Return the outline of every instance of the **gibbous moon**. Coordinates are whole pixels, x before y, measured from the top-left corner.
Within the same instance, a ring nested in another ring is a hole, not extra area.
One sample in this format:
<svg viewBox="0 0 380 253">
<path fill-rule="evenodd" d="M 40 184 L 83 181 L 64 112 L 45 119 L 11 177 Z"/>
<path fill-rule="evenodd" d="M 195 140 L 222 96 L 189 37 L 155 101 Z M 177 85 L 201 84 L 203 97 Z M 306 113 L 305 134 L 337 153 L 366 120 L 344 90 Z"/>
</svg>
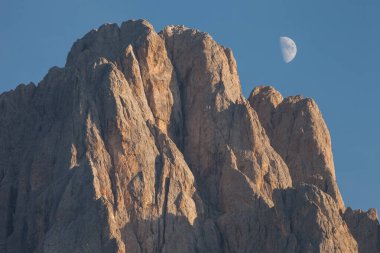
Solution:
<svg viewBox="0 0 380 253">
<path fill-rule="evenodd" d="M 297 53 L 297 49 L 296 45 L 294 41 L 288 37 L 280 37 L 280 46 L 282 54 L 283 59 L 285 63 L 290 63 L 295 57 Z"/>
</svg>

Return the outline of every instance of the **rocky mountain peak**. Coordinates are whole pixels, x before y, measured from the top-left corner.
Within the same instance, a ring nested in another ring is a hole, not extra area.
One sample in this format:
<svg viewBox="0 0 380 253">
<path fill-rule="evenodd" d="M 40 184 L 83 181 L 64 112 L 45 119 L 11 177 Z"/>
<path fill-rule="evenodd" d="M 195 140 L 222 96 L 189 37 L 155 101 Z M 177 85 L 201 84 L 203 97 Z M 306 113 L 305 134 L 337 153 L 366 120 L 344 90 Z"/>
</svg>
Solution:
<svg viewBox="0 0 380 253">
<path fill-rule="evenodd" d="M 255 87 L 248 101 L 242 94 L 236 63 L 232 51 L 221 46 L 206 33 L 182 26 L 169 26 L 159 33 L 145 20 L 125 21 L 121 26 L 108 24 L 90 32 L 74 43 L 64 68 L 53 67 L 38 85 L 23 85 L 14 90 L 0 95 L 0 252 L 269 252 L 379 252 L 378 218 L 373 209 L 365 213 L 345 208 L 336 183 L 329 133 L 315 101 L 297 96 L 283 99 L 280 93 L 271 87 Z M 369 231 L 367 236 L 363 236 L 363 231 Z"/>
<path fill-rule="evenodd" d="M 258 87 L 250 95 L 249 100 L 252 106 L 257 112 L 262 123 L 271 141 L 271 144 L 284 160 L 288 166 L 292 179 L 294 185 L 305 183 L 311 184 L 319 187 L 320 189 L 329 194 L 337 201 L 339 207 L 344 211 L 344 205 L 336 181 L 330 135 L 321 113 L 314 100 L 300 96 L 292 96 L 282 99 L 281 95 L 271 87 Z"/>
</svg>

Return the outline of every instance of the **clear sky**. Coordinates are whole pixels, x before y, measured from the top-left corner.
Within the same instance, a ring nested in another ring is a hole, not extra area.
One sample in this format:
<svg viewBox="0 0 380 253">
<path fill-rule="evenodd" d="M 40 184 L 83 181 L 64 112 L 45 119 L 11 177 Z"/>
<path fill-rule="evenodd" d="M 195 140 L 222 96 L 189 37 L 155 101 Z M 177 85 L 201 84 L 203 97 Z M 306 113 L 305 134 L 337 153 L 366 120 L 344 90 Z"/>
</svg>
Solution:
<svg viewBox="0 0 380 253">
<path fill-rule="evenodd" d="M 335 160 L 337 179 L 346 205 L 355 208 L 367 209 L 373 207 L 380 209 L 380 107 L 380 0 L 277 0 L 217 1 L 197 0 L 187 1 L 173 0 L 145 1 L 115 0 L 68 0 L 64 1 L 48 0 L 0 0 L 0 92 L 14 88 L 18 84 L 32 81 L 38 83 L 52 66 L 63 66 L 68 52 L 73 42 L 91 29 L 99 26 L 104 23 L 120 23 L 125 20 L 144 18 L 151 22 L 157 31 L 170 24 L 181 24 L 210 33 L 217 42 L 232 49 L 236 58 L 240 77 L 244 93 L 247 97 L 254 86 L 265 84 L 274 86 L 285 96 L 299 94 L 314 98 L 320 107 L 331 133 Z M 294 61 L 287 65 L 282 61 L 279 45 L 279 36 L 289 36 L 297 43 L 298 53 Z"/>
</svg>

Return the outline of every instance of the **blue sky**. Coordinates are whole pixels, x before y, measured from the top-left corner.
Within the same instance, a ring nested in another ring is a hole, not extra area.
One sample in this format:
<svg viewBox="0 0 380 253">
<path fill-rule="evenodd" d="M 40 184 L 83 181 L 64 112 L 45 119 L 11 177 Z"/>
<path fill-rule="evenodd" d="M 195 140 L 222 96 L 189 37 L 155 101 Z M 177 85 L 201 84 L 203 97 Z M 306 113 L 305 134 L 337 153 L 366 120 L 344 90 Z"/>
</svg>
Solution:
<svg viewBox="0 0 380 253">
<path fill-rule="evenodd" d="M 236 58 L 240 77 L 244 93 L 247 96 L 254 86 L 265 84 L 275 86 L 284 96 L 299 94 L 314 98 L 320 107 L 331 133 L 335 160 L 337 179 L 346 205 L 355 208 L 367 209 L 373 206 L 380 210 L 380 165 L 378 161 L 380 154 L 380 115 L 379 111 L 380 75 L 380 0 L 303 0 L 197 1 L 176 1 L 172 0 L 148 1 L 112 0 L 108 1 L 92 0 L 68 0 L 64 1 L 46 0 L 0 0 L 0 92 L 14 88 L 18 84 L 32 81 L 38 83 L 52 66 L 63 66 L 68 52 L 73 42 L 91 29 L 99 26 L 104 23 L 120 23 L 125 20 L 143 18 L 151 22 L 158 31 L 168 24 L 181 24 L 208 32 L 221 44 L 232 49 Z M 280 36 L 289 36 L 297 43 L 298 53 L 294 61 L 287 65 L 282 61 L 278 41 Z"/>
</svg>

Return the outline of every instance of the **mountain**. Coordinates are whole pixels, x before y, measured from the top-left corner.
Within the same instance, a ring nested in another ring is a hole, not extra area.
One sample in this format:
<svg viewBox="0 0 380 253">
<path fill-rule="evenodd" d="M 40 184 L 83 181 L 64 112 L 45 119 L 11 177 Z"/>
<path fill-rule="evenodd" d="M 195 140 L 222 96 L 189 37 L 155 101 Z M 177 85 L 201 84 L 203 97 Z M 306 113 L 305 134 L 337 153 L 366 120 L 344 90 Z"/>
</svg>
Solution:
<svg viewBox="0 0 380 253">
<path fill-rule="evenodd" d="M 53 253 L 80 252 L 150 252 L 380 252 L 380 228 L 376 210 L 372 209 L 366 212 L 345 207 L 336 182 L 330 137 L 320 111 L 313 99 L 297 96 L 284 98 L 273 87 L 256 87 L 247 100 L 242 94 L 236 63 L 232 51 L 219 45 L 206 33 L 180 26 L 169 26 L 159 33 L 145 20 L 125 21 L 121 26 L 108 24 L 90 32 L 74 43 L 63 68 L 53 67 L 37 86 L 33 84 L 21 85 L 14 90 L 0 94 L 0 252 L 11 253 L 18 252 Z"/>
</svg>

